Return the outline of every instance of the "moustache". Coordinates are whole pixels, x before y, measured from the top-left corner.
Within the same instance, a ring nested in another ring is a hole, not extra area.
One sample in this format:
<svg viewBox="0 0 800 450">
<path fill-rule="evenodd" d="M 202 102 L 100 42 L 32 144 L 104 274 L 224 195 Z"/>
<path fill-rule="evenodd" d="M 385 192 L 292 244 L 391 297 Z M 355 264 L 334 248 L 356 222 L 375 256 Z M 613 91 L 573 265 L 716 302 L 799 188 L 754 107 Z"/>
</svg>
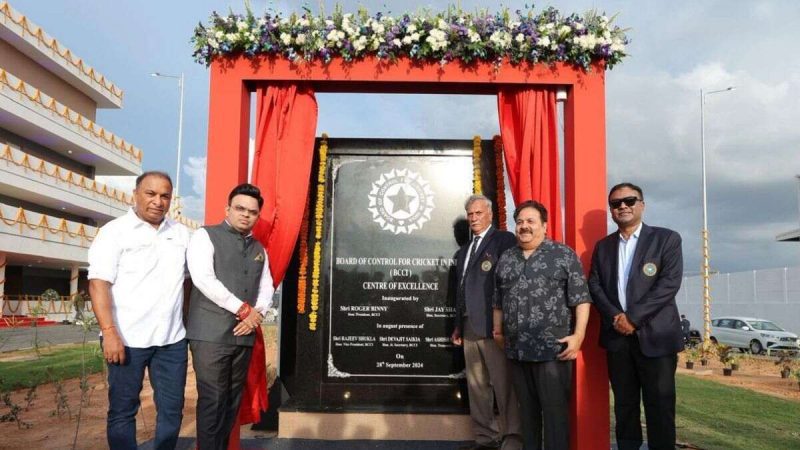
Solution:
<svg viewBox="0 0 800 450">
<path fill-rule="evenodd" d="M 533 234 L 533 231 L 530 229 L 521 229 L 517 232 L 520 234 Z"/>
</svg>

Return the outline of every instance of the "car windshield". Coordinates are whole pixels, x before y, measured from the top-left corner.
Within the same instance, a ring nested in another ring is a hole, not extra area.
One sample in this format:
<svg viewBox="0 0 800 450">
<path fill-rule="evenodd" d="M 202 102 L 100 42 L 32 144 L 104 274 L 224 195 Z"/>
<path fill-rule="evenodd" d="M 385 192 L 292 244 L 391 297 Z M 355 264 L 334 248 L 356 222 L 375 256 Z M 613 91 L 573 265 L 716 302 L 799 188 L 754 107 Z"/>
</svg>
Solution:
<svg viewBox="0 0 800 450">
<path fill-rule="evenodd" d="M 750 321 L 750 323 L 755 330 L 766 331 L 785 331 L 774 323 L 770 321 Z"/>
</svg>

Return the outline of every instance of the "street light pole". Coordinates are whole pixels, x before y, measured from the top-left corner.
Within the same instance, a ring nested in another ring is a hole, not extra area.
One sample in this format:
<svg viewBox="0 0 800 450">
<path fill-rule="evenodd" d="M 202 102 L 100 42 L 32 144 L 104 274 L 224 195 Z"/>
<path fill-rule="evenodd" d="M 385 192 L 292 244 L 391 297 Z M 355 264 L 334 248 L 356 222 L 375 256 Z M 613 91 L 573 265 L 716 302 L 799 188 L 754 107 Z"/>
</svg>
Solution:
<svg viewBox="0 0 800 450">
<path fill-rule="evenodd" d="M 181 163 L 182 141 L 183 119 L 184 95 L 184 75 L 183 71 L 180 75 L 174 75 L 164 74 L 157 72 L 151 74 L 151 76 L 156 77 L 177 79 L 180 90 L 179 113 L 178 139 L 177 144 L 176 178 L 174 191 L 177 209 L 176 207 L 178 213 L 180 213 L 180 193 L 179 189 L 180 185 Z"/>
<path fill-rule="evenodd" d="M 729 88 L 705 92 L 701 88 L 700 93 L 701 106 L 700 111 L 701 133 L 701 151 L 702 173 L 702 194 L 703 228 L 701 233 L 702 241 L 702 255 L 703 259 L 701 268 L 703 280 L 704 331 L 703 338 L 703 348 L 707 350 L 710 344 L 711 326 L 711 304 L 710 281 L 710 268 L 709 237 L 707 219 L 707 186 L 706 163 L 705 137 L 704 122 L 704 111 L 705 97 L 713 94 L 731 91 L 736 87 L 730 86 Z"/>
</svg>

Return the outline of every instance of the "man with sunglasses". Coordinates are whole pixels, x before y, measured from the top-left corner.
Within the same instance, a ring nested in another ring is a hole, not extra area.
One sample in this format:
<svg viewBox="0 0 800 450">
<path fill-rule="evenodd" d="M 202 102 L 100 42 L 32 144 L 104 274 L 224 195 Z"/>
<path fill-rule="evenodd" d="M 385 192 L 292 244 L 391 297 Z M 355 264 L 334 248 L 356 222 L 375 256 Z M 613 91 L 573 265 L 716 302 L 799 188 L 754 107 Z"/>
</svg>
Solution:
<svg viewBox="0 0 800 450">
<path fill-rule="evenodd" d="M 612 219 L 619 229 L 597 243 L 594 250 L 588 288 L 601 315 L 600 343 L 607 351 L 609 377 L 614 395 L 617 446 L 621 450 L 639 449 L 642 443 L 642 433 L 640 419 L 640 401 L 643 400 L 647 426 L 648 449 L 675 449 L 675 372 L 677 364 L 677 353 L 684 349 L 680 320 L 675 298 L 681 283 L 683 266 L 680 234 L 667 228 L 650 227 L 642 222 L 645 205 L 642 188 L 630 183 L 621 183 L 611 188 L 608 199 Z"/>
<path fill-rule="evenodd" d="M 236 420 L 256 336 L 264 315 L 271 305 L 273 286 L 266 250 L 252 233 L 264 201 L 257 187 L 246 183 L 235 187 L 229 195 L 225 221 L 217 225 L 204 227 L 193 234 L 187 250 L 187 262 L 194 286 L 191 293 L 185 334 L 189 340 L 197 383 L 197 406 L 196 425 L 198 449 L 227 449 L 229 436 Z"/>
</svg>

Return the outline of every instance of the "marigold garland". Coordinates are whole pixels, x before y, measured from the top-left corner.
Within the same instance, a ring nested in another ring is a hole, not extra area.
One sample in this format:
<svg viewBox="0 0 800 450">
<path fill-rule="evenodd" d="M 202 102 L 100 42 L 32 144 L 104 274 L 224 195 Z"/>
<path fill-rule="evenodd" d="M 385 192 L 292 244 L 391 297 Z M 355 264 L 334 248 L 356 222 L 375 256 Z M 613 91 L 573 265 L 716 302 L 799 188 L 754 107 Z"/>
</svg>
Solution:
<svg viewBox="0 0 800 450">
<path fill-rule="evenodd" d="M 473 139 L 473 194 L 482 194 L 481 160 L 482 152 L 481 141 L 481 137 L 476 135 Z"/>
<path fill-rule="evenodd" d="M 498 219 L 499 227 L 502 231 L 507 229 L 506 201 L 505 194 L 503 155 L 503 148 L 501 136 L 495 135 L 493 140 L 494 140 L 495 171 L 496 177 L 496 199 L 498 211 Z"/>
<path fill-rule="evenodd" d="M 328 138 L 327 134 L 323 134 L 319 149 L 319 160 L 317 194 L 314 214 L 315 224 L 315 239 L 313 252 L 312 275 L 311 280 L 312 284 L 310 297 L 311 309 L 309 316 L 309 331 L 317 331 L 319 303 L 319 295 L 320 273 L 323 226 L 323 222 L 325 198 L 325 192 L 326 172 L 327 164 Z"/>
<path fill-rule="evenodd" d="M 300 263 L 298 279 L 297 294 L 297 314 L 306 314 L 307 279 L 308 267 L 308 243 L 309 221 L 309 212 L 310 208 L 308 203 L 305 208 L 300 231 Z"/>
</svg>

